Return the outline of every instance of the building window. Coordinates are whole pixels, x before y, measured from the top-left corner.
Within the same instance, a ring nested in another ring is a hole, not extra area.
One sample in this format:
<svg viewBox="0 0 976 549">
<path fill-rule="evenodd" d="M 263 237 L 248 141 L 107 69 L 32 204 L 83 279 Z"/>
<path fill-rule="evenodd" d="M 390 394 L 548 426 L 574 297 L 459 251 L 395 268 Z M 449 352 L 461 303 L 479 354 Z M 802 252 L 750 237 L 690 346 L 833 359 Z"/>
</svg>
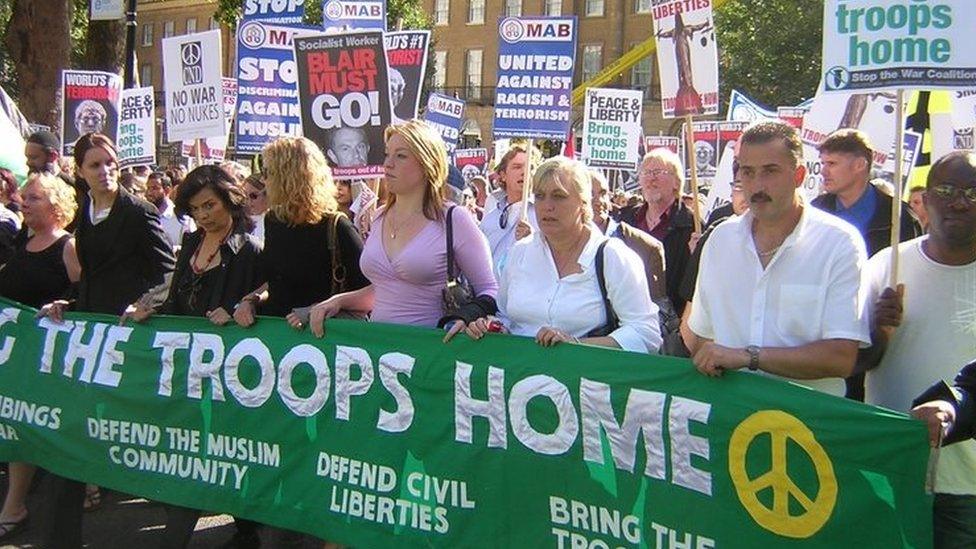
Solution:
<svg viewBox="0 0 976 549">
<path fill-rule="evenodd" d="M 434 66 L 435 70 L 433 83 L 436 90 L 442 90 L 446 87 L 447 65 L 447 51 L 435 51 L 434 62 Z"/>
<path fill-rule="evenodd" d="M 585 5 L 585 16 L 604 16 L 604 0 L 586 0 Z"/>
<path fill-rule="evenodd" d="M 435 0 L 435 25 L 449 25 L 449 0 Z"/>
<path fill-rule="evenodd" d="M 163 38 L 168 38 L 174 35 L 174 21 L 166 21 L 164 23 Z"/>
<path fill-rule="evenodd" d="M 635 0 L 635 13 L 651 13 L 651 0 Z"/>
<path fill-rule="evenodd" d="M 485 12 L 485 0 L 469 0 L 468 24 L 484 24 Z"/>
<path fill-rule="evenodd" d="M 142 64 L 140 67 L 140 86 L 153 86 L 152 75 L 152 64 Z"/>
<path fill-rule="evenodd" d="M 220 24 L 219 23 L 215 17 L 211 16 L 209 20 L 209 30 L 215 30 L 220 28 Z"/>
<path fill-rule="evenodd" d="M 583 52 L 582 81 L 588 81 L 599 73 L 602 67 L 602 45 L 584 45 Z"/>
<path fill-rule="evenodd" d="M 153 23 L 147 23 L 142 26 L 142 47 L 148 47 L 152 46 L 153 42 Z"/>
<path fill-rule="evenodd" d="M 467 51 L 466 62 L 466 91 L 467 98 L 477 100 L 481 98 L 482 75 L 482 58 L 483 50 L 471 50 Z"/>
<path fill-rule="evenodd" d="M 561 10 L 562 0 L 545 0 L 544 4 L 545 16 L 561 16 Z"/>
<path fill-rule="evenodd" d="M 186 34 L 191 34 L 197 31 L 197 18 L 190 18 L 192 19 L 187 19 L 186 24 Z"/>
<path fill-rule="evenodd" d="M 511 17 L 520 17 L 522 14 L 522 0 L 505 0 L 505 15 Z"/>
<path fill-rule="evenodd" d="M 631 86 L 636 89 L 640 89 L 644 94 L 645 98 L 651 97 L 652 71 L 652 56 L 645 57 L 632 67 L 631 76 Z"/>
</svg>

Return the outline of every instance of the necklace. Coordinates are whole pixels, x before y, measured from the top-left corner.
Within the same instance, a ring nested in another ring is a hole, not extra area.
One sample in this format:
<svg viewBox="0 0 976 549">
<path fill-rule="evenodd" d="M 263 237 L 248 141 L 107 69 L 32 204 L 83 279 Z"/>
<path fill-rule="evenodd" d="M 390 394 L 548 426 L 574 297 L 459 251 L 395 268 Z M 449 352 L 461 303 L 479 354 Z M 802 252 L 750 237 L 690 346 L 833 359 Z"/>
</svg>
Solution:
<svg viewBox="0 0 976 549">
<path fill-rule="evenodd" d="M 408 214 L 407 220 L 403 220 L 399 223 L 391 223 L 390 237 L 393 241 L 397 238 L 397 234 L 409 223 L 412 221 L 412 217 Z M 392 215 L 390 221 L 393 222 Z"/>
<path fill-rule="evenodd" d="M 765 258 L 765 257 L 769 257 L 773 255 L 780 249 L 781 245 L 780 245 L 773 248 L 772 249 L 764 252 L 760 250 L 757 247 L 757 252 L 759 256 Z"/>
<path fill-rule="evenodd" d="M 211 254 L 207 258 L 201 267 L 198 268 L 197 263 L 197 259 L 203 247 L 204 242 L 203 238 L 191 258 L 191 267 L 194 273 L 198 275 L 206 271 L 211 264 L 218 253 L 219 253 L 221 245 L 226 239 L 230 232 L 230 228 L 229 227 L 224 236 L 220 239 L 220 243 L 216 246 Z"/>
</svg>

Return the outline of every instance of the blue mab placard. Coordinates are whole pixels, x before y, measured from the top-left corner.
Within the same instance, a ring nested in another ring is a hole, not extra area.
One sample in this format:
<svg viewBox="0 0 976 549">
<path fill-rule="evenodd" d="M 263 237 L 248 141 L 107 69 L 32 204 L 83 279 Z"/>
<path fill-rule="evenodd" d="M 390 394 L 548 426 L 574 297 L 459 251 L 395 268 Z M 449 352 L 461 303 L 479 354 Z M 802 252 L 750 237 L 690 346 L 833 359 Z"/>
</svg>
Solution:
<svg viewBox="0 0 976 549">
<path fill-rule="evenodd" d="M 576 16 L 570 17 L 502 17 L 498 27 L 499 40 L 498 79 L 496 91 L 493 131 L 494 138 L 547 138 L 565 140 L 571 124 L 571 104 L 577 33 Z"/>
<path fill-rule="evenodd" d="M 304 0 L 244 0 L 242 21 L 260 20 L 270 24 L 288 25 L 301 24 L 304 14 Z"/>
<path fill-rule="evenodd" d="M 386 4 L 385 0 L 361 0 L 357 1 L 337 0 L 324 0 L 322 4 L 323 26 L 324 30 L 350 30 L 377 29 L 386 31 L 387 23 Z"/>
<path fill-rule="evenodd" d="M 258 21 L 243 21 L 238 29 L 237 70 L 238 86 L 237 131 L 237 153 L 242 154 L 258 154 L 268 142 L 282 136 L 302 136 L 297 79 L 297 73 L 292 44 L 292 38 L 296 33 L 319 32 L 315 27 L 296 25 L 285 26 L 271 25 Z"/>
<path fill-rule="evenodd" d="M 439 132 L 445 143 L 449 155 L 453 155 L 459 139 L 465 105 L 464 101 L 438 93 L 430 93 L 424 119 Z"/>
</svg>

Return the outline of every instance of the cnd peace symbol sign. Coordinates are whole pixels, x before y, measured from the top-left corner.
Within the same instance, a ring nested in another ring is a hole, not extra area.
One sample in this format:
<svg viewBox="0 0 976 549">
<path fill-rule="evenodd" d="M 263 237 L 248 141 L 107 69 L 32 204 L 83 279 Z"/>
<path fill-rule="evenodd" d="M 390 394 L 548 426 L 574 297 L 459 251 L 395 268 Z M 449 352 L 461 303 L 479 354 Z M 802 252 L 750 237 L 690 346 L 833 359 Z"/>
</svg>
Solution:
<svg viewBox="0 0 976 549">
<path fill-rule="evenodd" d="M 752 518 L 765 529 L 782 536 L 794 538 L 808 538 L 820 530 L 829 519 L 836 504 L 838 488 L 831 461 L 810 430 L 799 419 L 785 412 L 774 410 L 765 410 L 754 413 L 738 425 L 731 435 L 729 446 L 729 471 L 739 499 Z M 814 465 L 819 486 L 816 494 L 808 494 L 789 477 L 787 466 L 787 446 L 790 439 L 806 453 Z M 770 435 L 771 465 L 770 470 L 751 479 L 746 468 L 746 457 L 750 446 L 757 437 L 765 434 Z M 772 506 L 768 507 L 759 498 L 760 492 L 772 490 Z M 790 513 L 790 499 L 795 501 L 803 511 L 798 516 Z"/>
<path fill-rule="evenodd" d="M 184 64 L 189 65 L 195 65 L 200 62 L 201 54 L 201 47 L 199 42 L 189 42 L 191 43 L 184 44 L 181 53 Z"/>
</svg>

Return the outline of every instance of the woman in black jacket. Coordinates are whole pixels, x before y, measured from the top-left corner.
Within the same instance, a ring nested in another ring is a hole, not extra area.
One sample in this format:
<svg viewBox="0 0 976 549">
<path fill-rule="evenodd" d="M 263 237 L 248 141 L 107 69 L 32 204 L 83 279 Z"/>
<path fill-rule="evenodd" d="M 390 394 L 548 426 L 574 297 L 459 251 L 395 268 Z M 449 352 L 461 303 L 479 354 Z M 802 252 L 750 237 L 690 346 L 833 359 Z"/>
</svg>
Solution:
<svg viewBox="0 0 976 549">
<path fill-rule="evenodd" d="M 103 135 L 90 133 L 82 136 L 75 144 L 74 157 L 79 177 L 84 179 L 90 189 L 80 205 L 81 213 L 75 236 L 77 251 L 82 273 L 74 302 L 59 300 L 43 307 L 40 314 L 59 322 L 65 309 L 119 315 L 131 304 L 141 299 L 148 305 L 157 306 L 165 299 L 175 262 L 171 247 L 161 226 L 157 209 L 150 203 L 132 195 L 119 185 L 119 172 L 116 148 L 110 138 Z"/>
<path fill-rule="evenodd" d="M 79 138 L 74 147 L 74 158 L 79 178 L 86 182 L 90 190 L 83 198 L 75 239 L 78 258 L 82 271 L 74 301 L 58 300 L 43 307 L 37 316 L 47 316 L 59 323 L 65 310 L 71 310 L 119 315 L 130 304 L 139 300 L 150 306 L 158 306 L 163 300 L 174 265 L 174 258 L 160 223 L 157 210 L 152 204 L 133 196 L 120 187 L 118 157 L 114 143 L 105 135 L 89 133 Z M 82 547 L 82 508 L 85 495 L 85 483 L 52 476 L 49 488 L 44 547 L 53 549 Z"/>
<path fill-rule="evenodd" d="M 228 173 L 215 166 L 202 166 L 190 172 L 179 188 L 175 203 L 178 215 L 191 215 L 199 229 L 184 236 L 166 301 L 157 308 L 147 307 L 145 303 L 137 302 L 126 311 L 125 317 L 141 321 L 156 313 L 207 318 L 216 325 L 222 325 L 232 320 L 233 307 L 255 286 L 256 264 L 261 251 L 260 241 L 250 234 L 253 222 L 246 212 L 247 197 Z M 166 505 L 168 519 L 160 548 L 184 548 L 189 542 L 200 514 L 199 510 Z M 235 536 L 240 545 L 257 546 L 258 538 L 255 522 L 237 520 L 238 532 Z"/>
<path fill-rule="evenodd" d="M 247 198 L 231 176 L 216 166 L 202 166 L 189 173 L 179 190 L 175 202 L 178 214 L 192 216 L 198 228 L 195 232 L 186 234 L 183 239 L 166 300 L 159 307 L 148 307 L 141 300 L 132 305 L 124 316 L 140 322 L 154 313 L 188 316 L 205 316 L 215 324 L 222 325 L 230 321 L 234 307 L 255 284 L 256 263 L 262 248 L 260 242 L 249 233 L 253 224 L 245 209 Z"/>
</svg>

